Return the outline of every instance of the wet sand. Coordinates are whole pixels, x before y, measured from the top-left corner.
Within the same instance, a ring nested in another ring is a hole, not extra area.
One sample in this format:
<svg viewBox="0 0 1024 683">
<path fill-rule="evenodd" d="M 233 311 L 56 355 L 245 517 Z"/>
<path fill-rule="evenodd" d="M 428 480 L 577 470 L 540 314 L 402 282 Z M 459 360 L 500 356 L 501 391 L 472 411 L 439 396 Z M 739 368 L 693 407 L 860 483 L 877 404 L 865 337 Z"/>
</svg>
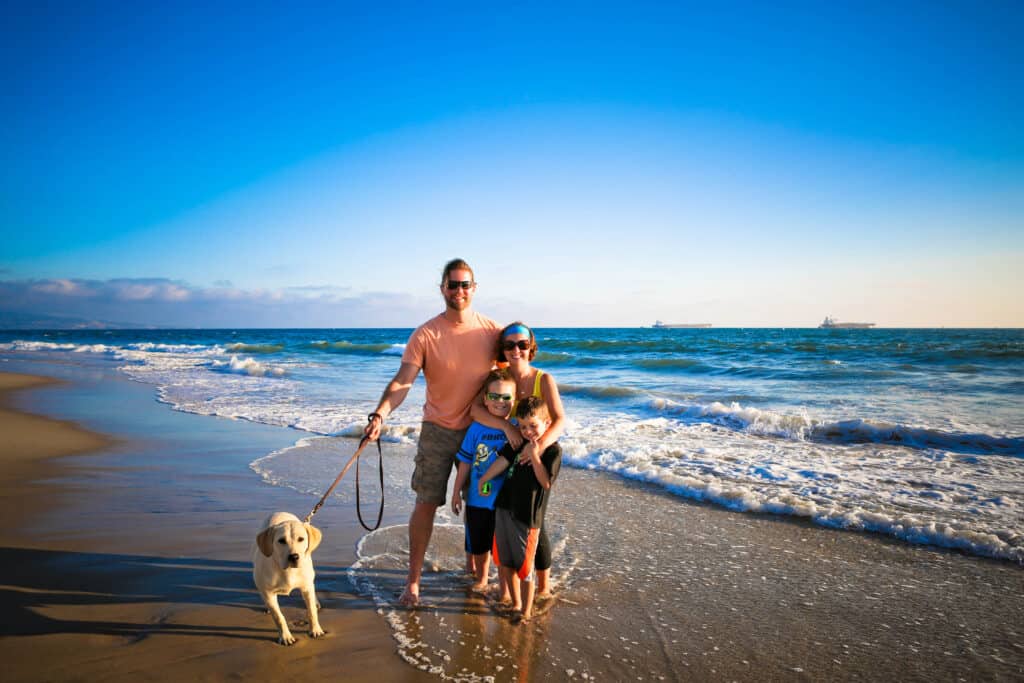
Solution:
<svg viewBox="0 0 1024 683">
<path fill-rule="evenodd" d="M 558 596 L 529 627 L 516 627 L 495 616 L 485 601 L 468 595 L 457 570 L 461 536 L 457 528 L 438 529 L 431 553 L 444 572 L 428 575 L 423 595 L 429 607 L 414 614 L 380 605 L 402 639 L 401 653 L 417 664 L 455 676 L 468 661 L 488 664 L 469 668 L 478 673 L 498 672 L 498 679 L 665 680 L 787 681 L 791 680 L 912 681 L 1023 680 L 1024 663 L 1024 568 L 1012 563 L 904 543 L 878 535 L 831 530 L 797 519 L 737 513 L 713 506 L 686 502 L 654 488 L 595 472 L 564 468 L 549 513 L 553 534 L 569 540 L 556 561 Z M 365 554 L 388 558 L 370 562 L 369 580 L 386 600 L 401 587 L 402 529 L 379 531 Z"/>
<path fill-rule="evenodd" d="M 3 464 L 0 475 L 5 480 L 14 481 L 22 478 L 22 473 L 44 467 L 46 461 L 58 456 L 98 450 L 111 444 L 108 438 L 85 430 L 72 423 L 50 419 L 13 410 L 9 406 L 8 394 L 13 391 L 40 387 L 55 384 L 54 380 L 37 376 L 12 373 L 0 373 L 0 432 L 4 435 L 0 443 L 0 460 Z"/>
<path fill-rule="evenodd" d="M 0 652 L 9 664 L 4 680 L 221 680 L 225 678 L 300 679 L 313 675 L 346 680 L 438 680 L 431 669 L 453 679 L 538 680 L 1021 680 L 1024 676 L 1024 567 L 866 534 L 831 530 L 793 519 L 739 513 L 685 501 L 650 487 L 596 472 L 563 469 L 548 518 L 567 544 L 555 562 L 562 579 L 558 597 L 529 625 L 515 627 L 494 614 L 483 599 L 469 594 L 457 571 L 461 534 L 457 526 L 438 527 L 424 584 L 425 608 L 412 612 L 396 609 L 391 599 L 403 582 L 404 520 L 412 495 L 389 498 L 384 528 L 367 539 L 362 554 L 383 557 L 351 568 L 362 533 L 350 506 L 333 498 L 315 520 L 326 539 L 314 559 L 327 639 L 314 642 L 294 627 L 300 641 L 290 649 L 274 644 L 275 632 L 252 587 L 248 553 L 255 526 L 267 512 L 284 508 L 302 516 L 316 499 L 263 483 L 245 464 L 295 440 L 296 432 L 173 412 L 152 400 L 152 387 L 101 379 L 71 410 L 39 409 L 62 404 L 23 400 L 42 393 L 16 395 L 17 406 L 58 415 L 126 413 L 133 422 L 95 422 L 120 436 L 113 441 L 64 422 L 59 430 L 76 435 L 70 442 L 48 442 L 11 455 L 19 465 L 2 479 L 2 527 L 4 625 L 0 631 Z M 5 410 L 4 430 L 28 440 L 56 433 L 53 421 Z M 411 447 L 385 449 L 396 470 L 411 457 Z M 301 600 L 296 595 L 284 601 L 288 619 L 302 620 Z M 72 395 L 75 384 L 40 390 Z M 146 426 L 128 434 L 134 421 Z"/>
</svg>

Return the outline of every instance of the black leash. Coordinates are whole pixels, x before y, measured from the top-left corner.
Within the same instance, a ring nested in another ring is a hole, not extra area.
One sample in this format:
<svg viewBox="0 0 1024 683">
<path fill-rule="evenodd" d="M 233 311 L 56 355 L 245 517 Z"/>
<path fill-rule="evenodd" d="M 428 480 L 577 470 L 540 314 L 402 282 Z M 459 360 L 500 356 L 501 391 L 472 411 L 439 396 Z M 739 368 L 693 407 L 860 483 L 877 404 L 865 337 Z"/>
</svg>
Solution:
<svg viewBox="0 0 1024 683">
<path fill-rule="evenodd" d="M 383 467 L 382 452 L 379 437 L 376 442 L 379 456 L 378 465 L 380 489 L 381 493 L 377 520 L 375 526 L 371 528 L 364 521 L 361 514 L 359 477 L 359 462 L 357 459 L 356 470 L 356 494 L 357 516 L 364 529 L 368 531 L 373 531 L 380 527 L 382 519 L 384 507 L 384 486 Z"/>
<path fill-rule="evenodd" d="M 364 436 L 359 446 L 327 491 L 306 517 L 304 522 L 308 523 L 323 505 L 336 487 L 344 477 L 353 461 L 357 462 L 356 475 L 356 493 L 357 513 L 361 526 L 368 531 L 373 531 L 379 528 L 382 520 L 384 505 L 384 487 L 382 451 L 379 438 L 376 442 L 379 456 L 379 468 L 381 492 L 380 505 L 376 525 L 371 528 L 364 521 L 361 514 L 359 476 L 359 456 L 369 441 L 368 437 Z"/>
</svg>

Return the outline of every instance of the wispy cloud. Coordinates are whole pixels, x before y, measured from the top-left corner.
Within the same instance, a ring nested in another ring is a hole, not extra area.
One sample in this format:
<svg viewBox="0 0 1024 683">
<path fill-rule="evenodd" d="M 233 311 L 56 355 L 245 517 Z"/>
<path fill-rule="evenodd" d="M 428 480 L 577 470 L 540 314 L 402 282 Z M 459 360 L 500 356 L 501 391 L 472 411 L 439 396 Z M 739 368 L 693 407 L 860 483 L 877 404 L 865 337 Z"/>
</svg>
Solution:
<svg viewBox="0 0 1024 683">
<path fill-rule="evenodd" d="M 299 294 L 314 294 L 340 296 L 345 295 L 349 295 L 352 291 L 350 287 L 342 287 L 331 285 L 304 285 L 300 286 L 291 286 L 284 289 L 287 291 Z"/>
<path fill-rule="evenodd" d="M 388 292 L 354 293 L 348 288 L 312 285 L 273 289 L 240 289 L 223 280 L 212 287 L 198 287 L 181 281 L 159 278 L 92 280 L 70 279 L 0 280 L 0 311 L 138 324 L 144 326 L 197 327 L 289 327 L 414 326 L 437 310 L 438 301 Z"/>
</svg>

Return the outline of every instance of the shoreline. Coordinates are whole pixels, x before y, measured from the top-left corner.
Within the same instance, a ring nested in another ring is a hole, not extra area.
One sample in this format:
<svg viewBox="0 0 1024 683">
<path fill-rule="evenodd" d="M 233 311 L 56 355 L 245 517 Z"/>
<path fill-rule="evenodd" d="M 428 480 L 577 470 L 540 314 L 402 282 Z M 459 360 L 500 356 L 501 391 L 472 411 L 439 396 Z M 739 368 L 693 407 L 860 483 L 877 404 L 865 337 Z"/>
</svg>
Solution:
<svg viewBox="0 0 1024 683">
<path fill-rule="evenodd" d="M 0 526 L 0 546 L 34 546 L 37 542 L 30 533 L 21 533 L 30 526 L 39 509 L 58 510 L 64 505 L 62 498 L 47 481 L 59 476 L 64 470 L 61 459 L 71 459 L 113 447 L 116 439 L 91 431 L 76 423 L 22 411 L 15 406 L 18 393 L 48 387 L 60 388 L 61 380 L 35 375 L 0 372 L 0 432 L 3 436 L 0 449 L 0 516 L 6 523 Z"/>
<path fill-rule="evenodd" d="M 283 649 L 252 585 L 248 553 L 256 523 L 274 509 L 303 514 L 316 498 L 264 482 L 246 466 L 255 456 L 297 441 L 293 430 L 172 411 L 153 400 L 152 387 L 110 376 L 83 382 L 62 376 L 62 384 L 0 399 L 9 410 L 75 417 L 77 424 L 32 415 L 29 430 L 58 423 L 88 435 L 82 424 L 118 437 L 93 436 L 99 449 L 27 461 L 19 484 L 1 479 L 0 501 L 21 488 L 48 497 L 45 506 L 25 495 L 13 504 L 26 520 L 0 531 L 6 562 L 0 594 L 10 618 L 0 630 L 0 651 L 12 663 L 9 680 L 222 680 L 229 677 L 293 678 L 314 675 L 351 680 L 438 681 L 419 667 L 496 676 L 497 681 L 559 678 L 610 680 L 902 680 L 1017 679 L 1024 675 L 1024 569 L 1009 563 L 862 533 L 827 529 L 797 518 L 737 513 L 710 504 L 682 501 L 654 486 L 586 470 L 565 468 L 548 517 L 570 541 L 555 569 L 575 564 L 553 605 L 528 628 L 509 627 L 447 571 L 425 573 L 426 610 L 396 610 L 387 600 L 403 579 L 401 555 L 409 495 L 389 499 L 383 530 L 372 541 L 394 547 L 393 564 L 357 569 L 356 581 L 375 581 L 383 602 L 352 588 L 352 566 L 362 534 L 350 505 L 334 497 L 313 522 L 324 531 L 325 541 L 314 556 L 326 638 L 314 642 L 296 626 L 297 645 Z M 448 527 L 431 542 L 458 556 L 459 531 Z M 295 594 L 281 601 L 289 621 L 304 618 L 301 600 Z M 411 457 L 412 447 L 402 446 L 385 455 L 396 465 Z M 593 513 L 608 519 L 595 536 L 585 522 Z"/>
<path fill-rule="evenodd" d="M 28 374 L 0 372 L 0 430 L 5 436 L 0 445 L 0 462 L 4 463 L 0 476 L 6 479 L 20 478 L 22 470 L 30 470 L 40 466 L 41 462 L 55 458 L 100 450 L 109 446 L 114 442 L 108 437 L 85 429 L 75 423 L 31 414 L 12 408 L 13 393 L 60 384 L 59 380 Z"/>
</svg>

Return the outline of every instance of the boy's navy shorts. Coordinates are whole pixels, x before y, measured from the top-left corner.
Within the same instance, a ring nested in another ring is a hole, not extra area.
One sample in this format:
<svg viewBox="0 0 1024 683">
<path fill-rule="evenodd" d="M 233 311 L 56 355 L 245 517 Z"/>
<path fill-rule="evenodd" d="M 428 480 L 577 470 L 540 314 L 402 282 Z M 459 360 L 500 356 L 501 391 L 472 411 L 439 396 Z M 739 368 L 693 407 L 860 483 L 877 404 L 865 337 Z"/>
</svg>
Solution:
<svg viewBox="0 0 1024 683">
<path fill-rule="evenodd" d="M 465 548 L 466 552 L 476 555 L 484 554 L 492 550 L 495 527 L 495 511 L 492 509 L 476 507 L 467 505 L 465 517 Z"/>
</svg>

